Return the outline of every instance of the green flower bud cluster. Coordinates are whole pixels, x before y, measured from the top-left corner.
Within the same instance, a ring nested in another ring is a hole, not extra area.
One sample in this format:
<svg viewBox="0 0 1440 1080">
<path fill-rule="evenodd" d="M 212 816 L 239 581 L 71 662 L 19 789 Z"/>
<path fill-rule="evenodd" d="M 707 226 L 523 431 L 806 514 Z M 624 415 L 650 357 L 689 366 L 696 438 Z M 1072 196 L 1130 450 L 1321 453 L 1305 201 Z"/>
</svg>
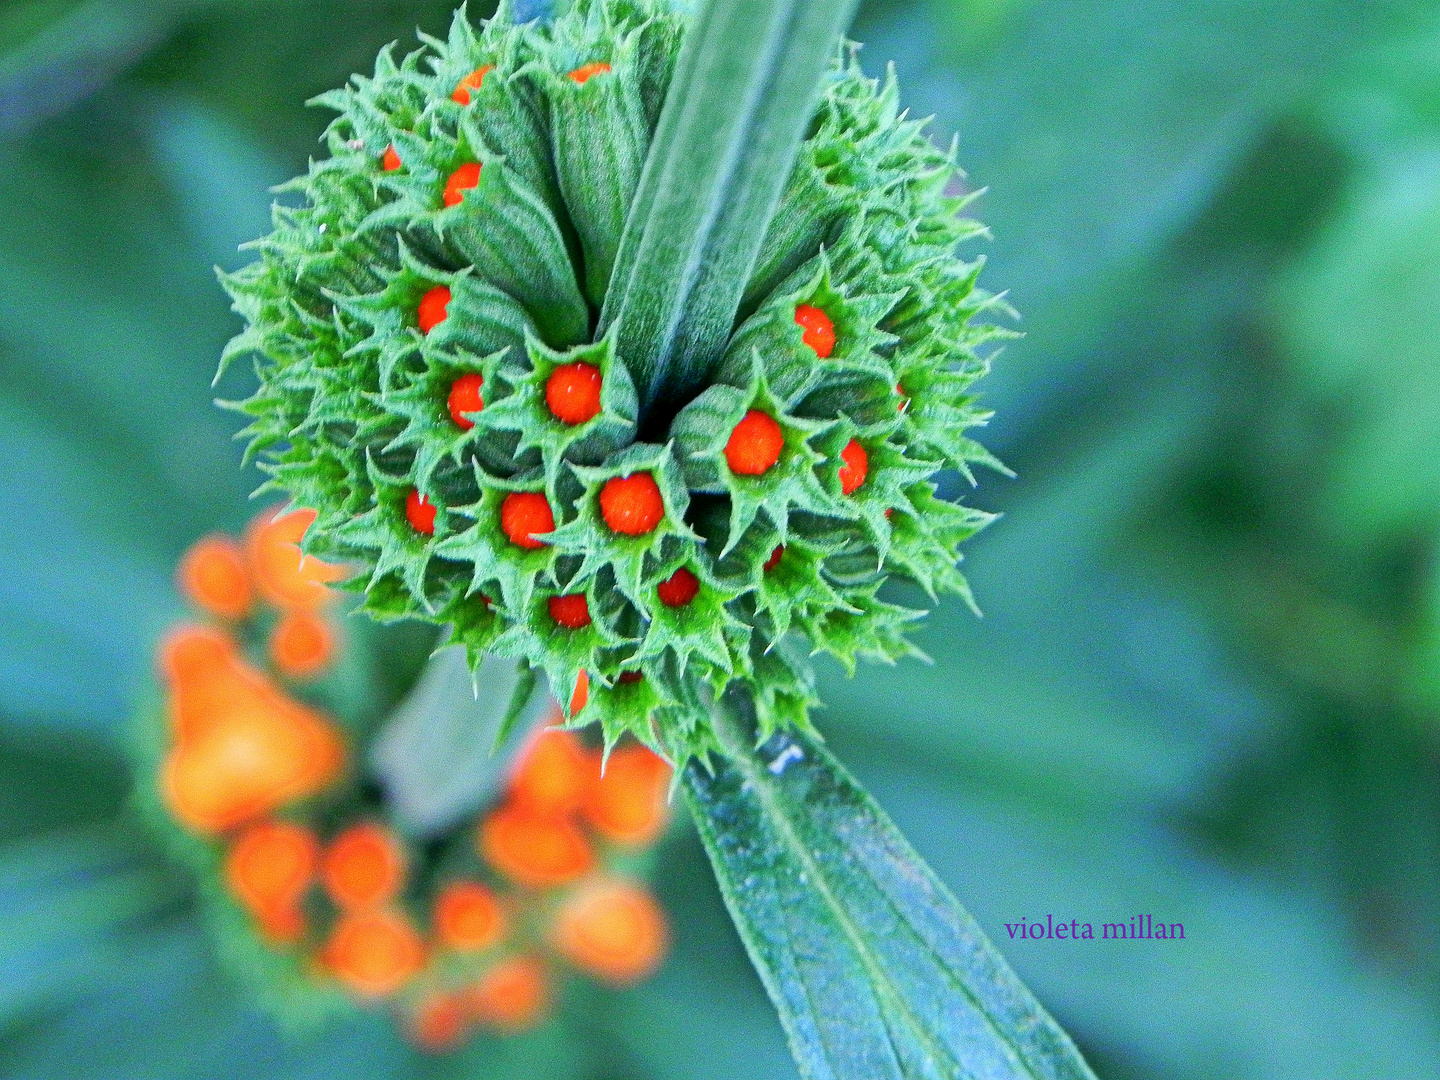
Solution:
<svg viewBox="0 0 1440 1080">
<path fill-rule="evenodd" d="M 1005 333 L 975 318 L 1004 304 L 975 286 L 980 263 L 957 260 L 955 245 L 982 232 L 950 190 L 955 161 L 899 110 L 895 79 L 866 79 L 850 46 L 839 51 L 748 285 L 725 356 L 692 400 L 657 402 L 643 414 L 615 333 L 595 334 L 627 217 L 687 24 L 657 0 L 579 0 L 550 24 L 514 25 L 506 5 L 478 31 L 460 9 L 449 34 L 398 61 L 385 49 L 373 74 L 316 100 L 340 114 L 325 134 L 330 155 L 284 189 L 303 198 L 276 206 L 273 233 L 253 245 L 259 260 L 223 280 L 247 324 L 224 358 L 254 355 L 260 389 L 237 407 L 252 420 L 243 433 L 274 486 L 318 513 L 305 550 L 360 566 L 365 610 L 381 619 L 419 618 L 447 625 L 472 654 L 511 655 L 544 672 L 576 725 L 599 719 L 608 741 L 628 730 L 677 761 L 710 748 L 709 698 L 748 685 L 763 730 L 805 725 L 816 696 L 809 654 L 829 652 L 850 669 L 861 654 L 891 661 L 911 651 L 903 631 L 920 614 L 879 596 L 892 575 L 968 597 L 956 549 L 989 515 L 936 497 L 936 472 L 999 464 L 965 432 L 986 420 L 970 393 L 988 364 L 977 348 Z"/>
</svg>

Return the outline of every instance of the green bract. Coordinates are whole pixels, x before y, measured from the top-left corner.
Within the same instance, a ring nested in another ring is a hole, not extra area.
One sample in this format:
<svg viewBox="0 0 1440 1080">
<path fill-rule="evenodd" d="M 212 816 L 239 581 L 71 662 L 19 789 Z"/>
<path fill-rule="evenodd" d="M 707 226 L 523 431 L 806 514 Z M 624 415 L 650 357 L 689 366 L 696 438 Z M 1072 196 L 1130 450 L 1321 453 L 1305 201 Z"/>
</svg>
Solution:
<svg viewBox="0 0 1440 1080">
<path fill-rule="evenodd" d="M 460 10 L 449 35 L 398 61 L 385 49 L 374 74 L 316 100 L 340 114 L 326 133 L 330 156 L 287 187 L 302 203 L 275 207 L 275 231 L 253 245 L 261 258 L 223 281 L 250 326 L 227 347 L 224 360 L 253 353 L 261 388 L 237 407 L 253 420 L 244 433 L 275 486 L 318 514 L 306 551 L 360 565 L 366 610 L 378 618 L 420 618 L 448 625 L 473 656 L 499 652 L 544 670 L 562 701 L 572 701 L 582 671 L 589 691 L 572 722 L 601 721 L 608 741 L 627 730 L 676 760 L 714 748 L 708 701 L 738 681 L 751 689 L 763 736 L 784 725 L 807 727 L 814 680 L 807 653 L 892 660 L 911 651 L 902 633 L 919 614 L 880 597 L 891 575 L 965 596 L 956 546 L 984 525 L 989 515 L 936 497 L 935 473 L 998 463 L 963 432 L 984 421 L 969 392 L 988 364 L 975 350 L 1003 332 L 971 320 L 999 302 L 975 286 L 979 263 L 957 260 L 954 247 L 983 228 L 958 216 L 966 200 L 947 193 L 955 162 L 898 110 L 896 81 L 865 79 L 850 47 L 838 55 L 745 292 L 728 350 L 691 400 L 656 400 L 642 414 L 632 375 L 644 359 L 617 354 L 617 333 L 595 336 L 613 265 L 686 25 L 657 0 L 581 0 L 549 25 L 513 25 L 507 5 L 478 32 Z M 607 482 L 645 472 L 654 479 L 663 512 L 656 527 L 635 537 L 610 528 L 599 500 Z M 735 425 L 754 409 L 776 420 L 783 439 L 777 462 L 758 476 L 731 471 L 725 451 Z M 552 414 L 545 391 L 553 371 L 581 361 L 601 371 L 599 413 L 573 426 Z M 538 548 L 514 544 L 499 521 L 508 494 L 544 493 L 556 523 Z M 484 407 L 457 425 L 446 402 L 456 378 L 481 374 Z M 835 328 L 829 356 L 804 342 L 796 308 L 818 308 Z M 549 599 L 579 593 L 587 598 L 590 624 L 570 629 L 551 618 Z M 662 604 L 656 588 L 685 569 L 700 590 L 681 606 Z M 443 323 L 421 331 L 420 301 L 441 285 L 451 292 Z M 433 536 L 417 530 L 406 511 L 417 490 L 437 509 Z M 864 482 L 841 484 L 842 453 L 854 442 L 865 452 Z M 455 206 L 443 197 L 455 171 L 479 163 L 480 175 Z M 458 83 L 487 65 L 483 81 L 454 98 Z M 569 73 L 606 64 L 582 81 Z"/>
</svg>

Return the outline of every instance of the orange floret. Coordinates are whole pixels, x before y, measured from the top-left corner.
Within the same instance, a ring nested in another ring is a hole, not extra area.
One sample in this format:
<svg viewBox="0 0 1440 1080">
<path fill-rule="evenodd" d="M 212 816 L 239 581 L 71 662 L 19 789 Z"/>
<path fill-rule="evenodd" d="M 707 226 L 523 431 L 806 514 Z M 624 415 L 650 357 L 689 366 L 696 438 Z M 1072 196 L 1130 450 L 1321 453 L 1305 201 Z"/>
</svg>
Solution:
<svg viewBox="0 0 1440 1080">
<path fill-rule="evenodd" d="M 395 147 L 392 145 L 388 145 L 382 156 L 381 163 L 382 169 L 387 172 L 398 171 L 402 166 L 402 161 Z"/>
<path fill-rule="evenodd" d="M 410 1013 L 405 1028 L 407 1036 L 414 1045 L 423 1052 L 437 1054 L 455 1050 L 463 1043 L 469 1032 L 471 1019 L 467 997 L 459 993 L 437 992 L 425 997 Z"/>
<path fill-rule="evenodd" d="M 802 329 L 802 339 L 822 360 L 832 355 L 836 339 L 833 323 L 825 311 L 810 305 L 801 305 L 796 308 L 795 321 Z"/>
<path fill-rule="evenodd" d="M 387 829 L 372 822 L 362 822 L 347 829 L 336 837 L 324 853 L 321 872 L 325 889 L 337 906 L 347 910 L 363 910 L 385 904 L 396 896 L 404 883 L 406 869 L 404 852 L 397 838 Z"/>
<path fill-rule="evenodd" d="M 452 291 L 446 286 L 437 286 L 424 293 L 417 306 L 417 323 L 422 333 L 427 335 L 448 318 L 448 306 L 452 299 Z"/>
<path fill-rule="evenodd" d="M 639 472 L 627 477 L 618 477 L 608 480 L 601 491 L 599 499 L 603 518 L 611 529 L 624 535 L 637 536 L 649 533 L 659 525 L 665 514 L 663 501 L 659 487 L 651 473 Z"/>
<path fill-rule="evenodd" d="M 669 607 L 675 608 L 687 606 L 700 592 L 700 581 L 690 570 L 681 567 L 670 578 L 657 585 L 657 594 L 662 603 Z"/>
<path fill-rule="evenodd" d="M 592 618 L 589 612 L 587 596 L 581 593 L 550 597 L 547 603 L 548 613 L 557 625 L 572 630 L 581 629 L 591 624 Z"/>
<path fill-rule="evenodd" d="M 465 192 L 478 186 L 482 170 L 481 163 L 467 163 L 462 165 L 448 177 L 443 194 L 443 202 L 446 207 L 453 207 L 459 205 L 464 197 Z"/>
<path fill-rule="evenodd" d="M 578 84 L 584 85 L 592 77 L 598 74 L 611 72 L 612 68 L 610 64 L 603 62 L 590 62 L 569 73 L 569 78 Z"/>
<path fill-rule="evenodd" d="M 461 430 L 468 431 L 476 427 L 474 422 L 465 415 L 482 411 L 484 407 L 483 394 L 483 376 L 478 373 L 469 373 L 459 376 L 453 383 L 447 397 L 447 407 L 452 420 Z"/>
<path fill-rule="evenodd" d="M 599 772 L 599 754 L 594 755 L 594 780 L 587 790 L 584 808 L 585 817 L 596 831 L 606 838 L 621 844 L 638 846 L 652 843 L 663 832 L 669 817 L 668 794 L 672 770 L 666 762 L 646 747 L 631 742 L 613 749 L 602 776 Z"/>
<path fill-rule="evenodd" d="M 584 798 L 592 765 L 578 739 L 573 733 L 546 727 L 537 733 L 519 757 L 509 785 L 509 797 L 514 804 L 541 815 L 563 815 L 579 810 Z"/>
<path fill-rule="evenodd" d="M 303 679 L 317 675 L 330 665 L 335 656 L 336 646 L 335 633 L 328 619 L 315 612 L 301 610 L 286 613 L 275 626 L 269 641 L 269 654 L 277 669 L 290 678 Z"/>
<path fill-rule="evenodd" d="M 487 73 L 493 70 L 493 65 L 484 65 L 471 72 L 458 83 L 451 96 L 454 101 L 462 105 L 469 105 L 472 99 L 472 91 L 480 89 Z"/>
<path fill-rule="evenodd" d="M 364 998 L 386 997 L 402 989 L 425 963 L 424 943 L 406 916 L 392 912 L 380 912 L 341 915 L 322 951 L 322 962 L 350 991 Z"/>
<path fill-rule="evenodd" d="M 337 779 L 345 764 L 345 746 L 339 734 L 324 716 L 286 696 L 270 681 L 232 653 L 215 667 L 193 672 L 186 666 L 196 660 L 182 648 L 172 649 L 167 664 L 187 674 L 171 683 L 171 714 L 177 741 L 164 762 L 160 779 L 163 798 L 178 820 L 203 833 L 221 832 L 268 813 L 289 802 L 315 794 Z M 192 641 L 191 651 L 213 650 L 217 642 Z"/>
<path fill-rule="evenodd" d="M 344 568 L 302 555 L 298 544 L 316 517 L 314 510 L 301 509 L 276 517 L 274 510 L 265 511 L 252 521 L 245 538 L 245 548 L 256 584 L 262 596 L 273 605 L 284 608 L 316 608 L 332 600 L 336 594 L 326 586 L 345 577 Z"/>
<path fill-rule="evenodd" d="M 582 877 L 592 869 L 595 859 L 590 844 L 572 821 L 534 813 L 521 807 L 508 804 L 491 813 L 481 824 L 478 836 L 480 853 L 496 870 L 522 886 L 536 888 L 564 884 Z"/>
<path fill-rule="evenodd" d="M 601 412 L 602 373 L 598 367 L 583 361 L 557 367 L 546 382 L 546 400 L 548 408 L 555 417 L 565 423 L 573 426 L 585 423 Z"/>
<path fill-rule="evenodd" d="M 668 949 L 668 928 L 663 910 L 646 889 L 628 881 L 603 879 L 585 883 L 561 905 L 550 935 L 558 951 L 578 968 L 603 981 L 617 985 L 631 985 L 649 976 L 658 968 Z"/>
<path fill-rule="evenodd" d="M 407 496 L 405 509 L 408 522 L 417 533 L 427 536 L 434 536 L 437 510 L 424 494 L 412 488 Z"/>
<path fill-rule="evenodd" d="M 168 702 L 172 731 L 177 738 L 185 737 L 198 727 L 213 711 L 217 679 L 230 671 L 232 663 L 238 659 L 237 645 L 227 633 L 213 628 L 182 625 L 171 630 L 162 641 L 158 649 L 161 675 L 171 691 Z M 217 684 L 223 688 L 224 681 L 222 677 Z"/>
<path fill-rule="evenodd" d="M 178 567 L 177 578 L 183 593 L 194 603 L 209 613 L 225 619 L 242 619 L 248 614 L 252 606 L 254 590 L 241 546 L 230 537 L 214 534 L 201 539 L 186 552 Z"/>
<path fill-rule="evenodd" d="M 267 820 L 252 825 L 242 832 L 227 854 L 225 862 L 225 879 L 232 894 L 254 916 L 266 923 L 273 921 L 284 922 L 291 913 L 298 914 L 298 905 L 314 879 L 319 856 L 319 844 L 312 830 L 286 821 Z"/>
<path fill-rule="evenodd" d="M 784 555 L 785 551 L 785 545 L 780 545 L 773 549 L 772 553 L 763 566 L 763 571 L 768 572 L 778 566 Z"/>
<path fill-rule="evenodd" d="M 492 891 L 477 881 L 454 881 L 442 888 L 434 900 L 433 923 L 436 939 L 444 946 L 459 951 L 481 951 L 499 943 L 506 933 L 506 917 L 498 899 Z"/>
<path fill-rule="evenodd" d="M 773 417 L 759 410 L 751 409 L 732 431 L 723 452 L 730 470 L 738 475 L 761 476 L 778 462 L 784 445 L 784 437 L 779 424 Z"/>
<path fill-rule="evenodd" d="M 237 680 L 246 681 L 245 673 L 251 670 L 240 661 L 237 644 L 225 633 L 217 629 L 181 626 L 172 630 L 162 642 L 159 650 L 161 672 L 169 691 L 166 703 L 171 732 L 177 743 L 191 739 L 194 735 L 212 726 L 212 721 L 229 709 L 229 698 Z M 254 672 L 257 692 L 266 692 L 267 686 L 258 672 Z"/>
<path fill-rule="evenodd" d="M 545 1017 L 549 1004 L 549 978 L 543 961 L 533 956 L 524 955 L 508 958 L 495 965 L 472 987 L 468 995 L 471 1013 L 476 1020 L 502 1034 L 514 1034 L 534 1027 Z"/>
<path fill-rule="evenodd" d="M 868 455 L 858 440 L 852 439 L 841 452 L 842 464 L 838 474 L 843 494 L 851 495 L 864 484 L 868 474 Z"/>
<path fill-rule="evenodd" d="M 500 520 L 502 530 L 511 542 L 528 550 L 536 550 L 547 545 L 544 541 L 536 538 L 536 534 L 544 534 L 554 531 L 555 525 L 553 512 L 544 494 L 537 492 L 512 492 L 506 496 L 501 505 Z"/>
</svg>

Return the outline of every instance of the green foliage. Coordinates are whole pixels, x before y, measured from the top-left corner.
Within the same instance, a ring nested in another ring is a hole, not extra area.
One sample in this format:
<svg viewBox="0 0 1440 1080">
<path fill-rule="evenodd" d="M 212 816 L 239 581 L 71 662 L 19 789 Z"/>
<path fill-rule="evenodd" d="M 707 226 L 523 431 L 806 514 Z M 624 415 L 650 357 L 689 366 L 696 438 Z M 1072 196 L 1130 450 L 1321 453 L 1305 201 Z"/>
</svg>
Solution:
<svg viewBox="0 0 1440 1080">
<path fill-rule="evenodd" d="M 605 295 L 600 327 L 618 326 L 620 352 L 629 358 L 645 411 L 672 409 L 704 386 L 731 333 L 741 297 L 755 288 L 751 281 L 759 257 L 761 269 L 797 266 L 814 253 L 824 234 L 773 229 L 771 224 L 816 102 L 816 73 L 853 16 L 854 0 L 824 4 L 746 0 L 740 3 L 703 5 L 678 61 L 677 90 L 660 120 L 630 212 L 614 269 L 614 288 Z M 791 197 L 787 217 L 807 219 L 822 227 L 837 216 L 838 207 L 817 188 L 805 199 Z"/>
<path fill-rule="evenodd" d="M 819 743 L 800 735 L 777 734 L 756 750 L 741 707 L 740 715 L 717 719 L 728 755 L 712 774 L 693 762 L 685 775 L 686 790 L 728 906 L 779 1012 L 802 1076 L 809 1080 L 836 1077 L 899 1078 L 917 1075 L 964 1075 L 1009 1080 L 1095 1080 L 1072 1043 L 1023 986 L 982 933 L 871 799 Z"/>
<path fill-rule="evenodd" d="M 478 33 L 461 10 L 447 38 L 399 60 L 383 51 L 374 74 L 316 100 L 340 113 L 325 136 L 331 155 L 290 186 L 305 204 L 276 207 L 274 233 L 255 244 L 261 259 L 224 279 L 249 327 L 226 349 L 225 362 L 254 354 L 261 388 L 237 408 L 252 419 L 245 436 L 275 485 L 320 514 L 306 550 L 359 564 L 374 614 L 448 621 L 473 655 L 490 650 L 543 670 L 579 724 L 598 719 L 612 742 L 627 730 L 679 760 L 712 746 L 704 697 L 742 679 L 759 684 L 762 729 L 806 724 L 813 677 L 799 650 L 774 647 L 793 633 L 852 667 L 859 654 L 890 660 L 907 653 L 900 632 L 914 615 L 875 596 L 892 574 L 967 596 L 955 548 L 989 519 L 934 497 L 936 472 L 998 462 L 962 433 L 985 420 L 969 390 L 987 366 L 978 349 L 1002 333 L 976 319 L 1008 309 L 975 286 L 978 267 L 951 254 L 982 227 L 957 215 L 967 201 L 945 193 L 956 167 L 899 108 L 895 78 L 865 79 L 851 49 L 838 52 L 817 96 L 807 71 L 818 69 L 843 10 L 820 4 L 797 23 L 783 8 L 762 19 L 744 5 L 696 29 L 692 52 L 679 54 L 684 21 L 649 1 L 594 0 L 542 27 L 512 25 L 505 8 Z M 755 409 L 776 420 L 785 438 L 778 460 L 759 472 L 731 472 L 724 453 L 738 422 Z M 601 372 L 600 411 L 579 423 L 561 419 L 546 396 L 555 372 L 582 363 Z M 613 484 L 636 475 L 656 485 L 658 519 L 621 533 L 601 504 Z M 504 529 L 506 506 L 542 493 L 555 523 L 527 547 Z M 458 426 L 445 409 L 450 385 L 464 372 L 482 375 L 484 407 Z M 656 590 L 683 569 L 702 583 L 692 611 L 667 611 Z M 834 353 L 804 343 L 795 312 L 815 306 L 835 329 Z M 676 63 L 689 100 L 712 102 L 699 113 L 661 109 Z M 549 600 L 584 594 L 586 625 L 557 625 Z M 417 532 L 405 508 L 415 490 L 437 509 L 434 536 Z M 417 310 L 447 289 L 443 322 L 418 327 Z M 864 454 L 859 486 L 841 487 L 842 454 Z M 463 166 L 473 170 L 463 198 L 441 196 Z M 766 574 L 779 547 L 790 565 L 779 580 Z M 755 70 L 722 59 L 751 54 L 770 57 Z M 583 672 L 591 689 L 583 704 L 573 691 Z"/>
<path fill-rule="evenodd" d="M 1021 479 L 983 487 L 977 502 L 1007 517 L 966 554 L 985 620 L 944 604 L 914 637 L 936 665 L 905 663 L 848 683 L 821 665 L 826 737 L 993 939 L 1017 913 L 1154 905 L 1205 928 L 1183 951 L 1095 953 L 1016 943 L 1006 954 L 1108 1080 L 1425 1076 L 1433 1067 L 1436 897 L 1433 705 L 1398 690 L 1440 659 L 1418 646 L 1440 603 L 1424 515 L 1402 510 L 1398 532 L 1314 498 L 1358 422 L 1388 408 L 1352 409 L 1346 386 L 1310 378 L 1330 366 L 1290 347 L 1288 298 L 1305 293 L 1303 272 L 1276 281 L 1276 259 L 1301 258 L 1335 209 L 1379 198 L 1429 137 L 1424 27 L 1388 48 L 1386 17 L 1434 4 L 896 0 L 862 9 L 866 64 L 894 56 L 914 110 L 956 131 L 997 242 L 989 272 L 1015 288 L 1029 331 L 986 382 L 1002 421 L 986 436 Z M 794 1075 L 773 1013 L 730 928 L 699 843 L 682 837 L 665 849 L 665 905 L 687 913 L 673 959 L 654 984 L 623 996 L 579 995 L 536 1037 L 435 1061 L 409 1053 L 382 1018 L 361 1018 L 308 1040 L 286 1042 L 216 966 L 187 889 L 113 806 L 130 778 L 110 739 L 155 634 L 174 610 L 169 570 L 189 539 L 248 517 L 227 418 L 207 406 L 214 354 L 236 327 L 202 269 L 265 227 L 265 187 L 304 166 L 317 123 L 299 103 L 370 61 L 375 43 L 443 27 L 449 2 L 218 2 L 151 20 L 162 4 L 20 4 L 27 27 L 74 8 L 110 11 L 120 45 L 99 55 L 72 21 L 56 21 L 51 39 L 95 80 L 0 87 L 0 113 L 41 105 L 0 175 L 0 447 L 0 719 L 3 822 L 18 834 L 2 846 L 0 1076 L 407 1077 L 744 1078 Z M 146 903 L 66 904 L 66 895 L 138 864 L 150 875 Z M 1401 394 L 1403 383 L 1377 349 L 1368 370 Z M 981 35 L 956 14 L 1003 10 Z"/>
</svg>

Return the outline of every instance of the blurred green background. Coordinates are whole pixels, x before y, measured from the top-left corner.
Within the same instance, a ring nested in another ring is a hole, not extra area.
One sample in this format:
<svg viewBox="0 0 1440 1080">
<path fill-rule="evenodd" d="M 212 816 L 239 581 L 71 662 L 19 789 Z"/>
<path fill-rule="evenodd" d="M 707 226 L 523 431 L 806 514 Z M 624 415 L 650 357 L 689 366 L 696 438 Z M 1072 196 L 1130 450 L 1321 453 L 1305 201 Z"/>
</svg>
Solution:
<svg viewBox="0 0 1440 1080">
<path fill-rule="evenodd" d="M 823 730 L 1109 1079 L 1419 1080 L 1440 1074 L 1440 0 L 874 0 L 856 28 L 872 73 L 894 59 L 908 104 L 959 145 L 994 236 L 986 282 L 1010 290 L 1028 336 L 1007 348 L 985 390 L 997 416 L 986 439 L 1020 478 L 985 480 L 975 501 L 1006 516 L 970 546 L 968 566 L 985 619 L 947 603 L 919 635 L 934 664 L 826 675 Z M 444 0 L 8 0 L 0 5 L 0 1076 L 23 1078 L 575 1077 L 591 1080 L 794 1077 L 777 1023 L 735 940 L 693 835 L 673 840 L 659 889 L 676 922 L 676 953 L 656 981 L 621 995 L 579 992 L 541 1035 L 447 1060 L 414 1056 L 380 1015 L 289 1038 L 219 969 L 196 915 L 194 888 L 132 821 L 121 728 L 148 675 L 153 638 L 180 610 L 170 571 L 186 544 L 212 528 L 238 529 L 252 510 L 229 415 L 212 408 L 210 378 L 222 344 L 237 328 L 210 268 L 244 262 L 235 245 L 267 230 L 269 186 L 301 170 L 326 118 L 301 102 L 369 65 L 380 44 L 447 25 Z M 1184 943 L 1009 942 L 1003 924 L 1023 917 L 1113 921 L 1143 912 L 1186 924 Z M 218 392 L 244 391 L 239 371 Z"/>
</svg>

